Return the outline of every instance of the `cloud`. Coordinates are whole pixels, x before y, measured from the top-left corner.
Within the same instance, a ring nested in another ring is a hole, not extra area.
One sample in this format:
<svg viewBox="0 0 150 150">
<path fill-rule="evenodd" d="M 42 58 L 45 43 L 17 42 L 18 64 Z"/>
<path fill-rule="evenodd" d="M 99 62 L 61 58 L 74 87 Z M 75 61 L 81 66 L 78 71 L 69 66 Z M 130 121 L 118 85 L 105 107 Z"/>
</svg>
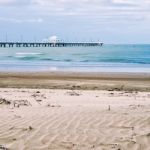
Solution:
<svg viewBox="0 0 150 150">
<path fill-rule="evenodd" d="M 0 7 L 7 6 L 16 6 L 20 5 L 25 6 L 30 4 L 31 0 L 0 0 Z"/>
<path fill-rule="evenodd" d="M 40 18 L 36 19 L 22 19 L 10 18 L 6 18 L 0 17 L 0 21 L 6 22 L 19 23 L 41 23 L 44 21 Z"/>
<path fill-rule="evenodd" d="M 126 19 L 124 20 L 137 21 L 143 19 L 149 19 L 150 9 L 150 1 L 148 0 L 0 0 L 0 6 L 4 8 L 4 13 L 7 13 L 6 11 L 6 10 L 10 11 L 10 7 L 15 7 L 14 12 L 15 13 L 10 14 L 10 16 L 7 14 L 8 18 L 9 19 L 0 19 L 4 21 L 8 20 L 12 22 L 42 22 L 42 20 L 34 19 L 29 20 L 31 19 L 26 18 L 28 16 L 32 16 L 33 18 L 46 18 L 54 16 L 58 17 L 63 16 L 69 17 L 76 16 L 80 17 L 84 20 L 89 18 L 94 19 L 100 22 L 102 21 L 105 22 L 111 21 L 113 20 L 118 22 L 119 18 L 121 20 Z M 24 20 L 20 19 L 15 19 L 16 15 L 18 18 L 18 16 L 22 18 L 22 16 L 27 19 Z M 26 8 L 24 9 L 20 8 L 22 7 Z M 0 10 L 1 13 L 3 11 L 1 10 Z M 5 16 L 0 16 L 1 17 L 5 18 L 3 17 Z"/>
<path fill-rule="evenodd" d="M 16 0 L 1 0 L 0 2 L 0 6 L 5 5 L 13 4 L 15 1 Z"/>
<path fill-rule="evenodd" d="M 150 11 L 149 7 L 147 6 L 150 6 L 150 4 L 148 0 L 124 0 L 75 0 L 77 1 L 73 0 L 31 0 L 31 4 L 30 6 L 35 9 L 34 10 L 38 11 L 38 10 L 42 13 L 40 14 L 49 15 L 86 15 L 91 16 L 96 15 L 103 16 L 109 14 L 113 16 L 114 15 L 118 13 L 125 13 L 129 14 L 130 13 L 131 15 L 137 13 L 139 14 L 144 12 L 145 13 L 149 13 Z"/>
<path fill-rule="evenodd" d="M 121 33 L 129 34 L 127 39 L 137 35 L 142 38 L 141 33 L 147 35 L 147 40 L 149 35 L 150 17 L 150 0 L 0 0 L 0 21 L 1 27 L 0 32 L 14 31 L 17 33 L 22 32 L 27 35 L 30 34 L 37 34 L 38 29 L 38 35 L 41 35 L 41 39 L 50 35 L 56 34 L 60 36 L 60 37 L 64 36 L 64 38 L 72 36 L 93 36 L 93 30 L 95 37 L 97 33 L 97 37 L 102 36 L 109 40 L 113 40 L 114 36 L 118 34 L 118 42 L 122 37 L 122 39 L 126 36 L 119 36 L 123 34 Z M 10 30 L 12 26 L 15 30 Z M 30 32 L 25 32 L 28 30 Z"/>
</svg>

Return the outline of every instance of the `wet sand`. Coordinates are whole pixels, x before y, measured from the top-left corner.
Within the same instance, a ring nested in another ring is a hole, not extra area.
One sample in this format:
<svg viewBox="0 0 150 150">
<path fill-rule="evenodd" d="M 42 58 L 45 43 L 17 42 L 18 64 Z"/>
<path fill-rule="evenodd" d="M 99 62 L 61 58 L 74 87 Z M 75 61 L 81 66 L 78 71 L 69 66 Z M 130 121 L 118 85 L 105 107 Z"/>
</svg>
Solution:
<svg viewBox="0 0 150 150">
<path fill-rule="evenodd" d="M 5 73 L 0 73 L 0 87 L 24 88 L 34 88 L 55 89 L 68 89 L 89 90 L 115 90 L 120 91 L 118 90 L 139 91 L 150 91 L 150 74 L 146 73 L 85 73 L 65 72 L 42 72 L 18 73 L 7 72 Z"/>
</svg>

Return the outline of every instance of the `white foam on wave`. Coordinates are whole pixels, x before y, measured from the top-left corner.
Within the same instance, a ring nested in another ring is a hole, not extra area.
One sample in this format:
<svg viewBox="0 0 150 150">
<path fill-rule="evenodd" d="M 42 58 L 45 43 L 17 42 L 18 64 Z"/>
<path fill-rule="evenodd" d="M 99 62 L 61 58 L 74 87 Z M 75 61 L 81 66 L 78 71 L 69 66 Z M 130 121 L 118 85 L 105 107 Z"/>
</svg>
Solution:
<svg viewBox="0 0 150 150">
<path fill-rule="evenodd" d="M 16 53 L 16 55 L 42 55 L 44 53 L 27 53 L 20 52 Z"/>
<path fill-rule="evenodd" d="M 56 67 L 50 67 L 49 70 L 52 71 L 57 71 L 59 69 Z"/>
<path fill-rule="evenodd" d="M 22 58 L 27 57 L 23 55 L 19 55 L 14 57 L 18 58 Z"/>
</svg>

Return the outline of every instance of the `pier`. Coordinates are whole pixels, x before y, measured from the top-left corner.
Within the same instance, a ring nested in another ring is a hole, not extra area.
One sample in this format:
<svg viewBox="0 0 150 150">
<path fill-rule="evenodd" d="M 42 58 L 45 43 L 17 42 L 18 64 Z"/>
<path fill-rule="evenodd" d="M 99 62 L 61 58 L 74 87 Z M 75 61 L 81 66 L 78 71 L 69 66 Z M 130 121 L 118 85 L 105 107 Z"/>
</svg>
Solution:
<svg viewBox="0 0 150 150">
<path fill-rule="evenodd" d="M 0 47 L 5 47 L 3 48 L 8 47 L 88 47 L 97 46 L 101 46 L 104 44 L 102 43 L 63 43 L 65 42 L 59 43 L 29 43 L 13 42 L 0 42 Z"/>
</svg>

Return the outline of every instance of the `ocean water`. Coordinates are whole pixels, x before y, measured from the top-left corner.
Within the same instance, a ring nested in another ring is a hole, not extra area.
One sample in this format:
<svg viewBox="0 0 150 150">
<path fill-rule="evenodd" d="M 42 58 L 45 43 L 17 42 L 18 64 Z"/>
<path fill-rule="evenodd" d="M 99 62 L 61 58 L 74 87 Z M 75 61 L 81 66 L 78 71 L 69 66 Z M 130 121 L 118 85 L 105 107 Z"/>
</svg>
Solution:
<svg viewBox="0 0 150 150">
<path fill-rule="evenodd" d="M 101 47 L 50 47 L 44 48 L 40 47 L 22 48 L 0 48 L 0 71 L 64 71 L 99 72 L 150 72 L 150 45 L 105 45 L 105 44 Z"/>
</svg>

